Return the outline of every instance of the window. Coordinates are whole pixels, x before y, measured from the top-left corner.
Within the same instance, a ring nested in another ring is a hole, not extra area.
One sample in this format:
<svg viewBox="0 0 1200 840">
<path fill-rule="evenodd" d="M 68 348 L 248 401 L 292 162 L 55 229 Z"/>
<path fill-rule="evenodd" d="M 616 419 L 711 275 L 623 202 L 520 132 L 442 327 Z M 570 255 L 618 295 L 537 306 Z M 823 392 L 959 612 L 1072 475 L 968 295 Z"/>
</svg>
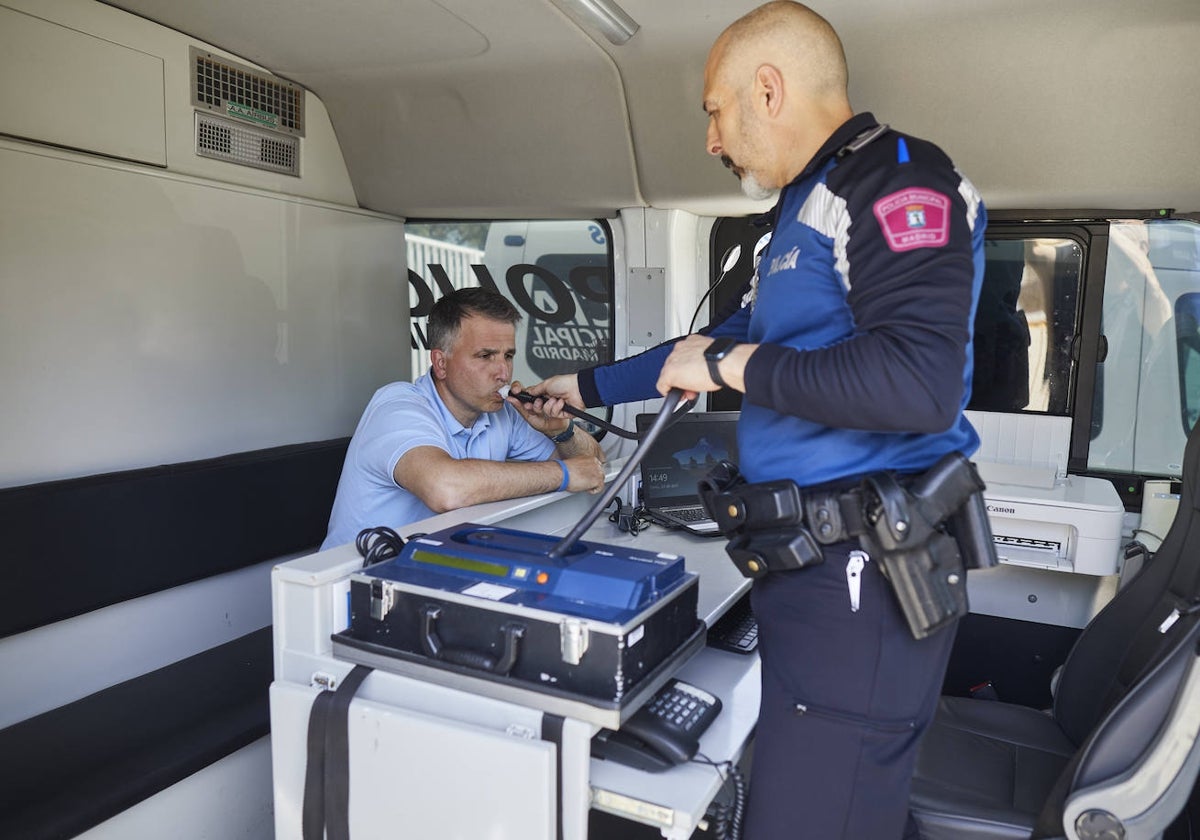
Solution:
<svg viewBox="0 0 1200 840">
<path fill-rule="evenodd" d="M 613 359 L 612 321 L 613 277 L 610 237 L 607 225 L 595 220 L 574 221 L 519 221 L 406 223 L 406 249 L 409 269 L 412 365 L 414 379 L 429 369 L 427 318 L 434 301 L 450 290 L 472 286 L 494 287 L 511 300 L 523 316 L 517 327 L 517 352 L 513 377 L 526 385 Z"/>
<path fill-rule="evenodd" d="M 1083 250 L 1079 243 L 1071 239 L 1054 237 L 988 238 L 985 243 L 985 271 L 974 325 L 974 365 L 971 410 L 1011 412 L 1030 411 L 1064 415 L 1069 411 L 1072 363 L 1072 345 L 1075 339 Z"/>
<path fill-rule="evenodd" d="M 1030 221 L 991 219 L 985 245 L 985 274 L 974 326 L 974 362 L 971 410 L 1073 417 L 1069 468 L 1074 472 L 1107 474 L 1130 500 L 1138 498 L 1141 477 L 1178 477 L 1187 436 L 1200 417 L 1200 224 L 1191 219 Z M 737 242 L 747 247 L 758 231 L 751 219 L 720 219 L 714 229 L 713 254 Z M 739 279 L 723 292 L 735 295 Z"/>
<path fill-rule="evenodd" d="M 1088 459 L 1088 468 L 1155 476 L 1179 476 L 1186 438 L 1200 413 L 1200 224 L 1182 219 L 1165 220 L 1112 222 L 1110 226 L 1101 324 L 1106 349 L 1099 367 L 1093 405 L 1092 439 Z"/>
<path fill-rule="evenodd" d="M 1180 295 L 1175 305 L 1175 337 L 1179 363 L 1178 374 L 1180 418 L 1184 435 L 1190 434 L 1200 411 L 1200 292 L 1190 292 Z"/>
</svg>

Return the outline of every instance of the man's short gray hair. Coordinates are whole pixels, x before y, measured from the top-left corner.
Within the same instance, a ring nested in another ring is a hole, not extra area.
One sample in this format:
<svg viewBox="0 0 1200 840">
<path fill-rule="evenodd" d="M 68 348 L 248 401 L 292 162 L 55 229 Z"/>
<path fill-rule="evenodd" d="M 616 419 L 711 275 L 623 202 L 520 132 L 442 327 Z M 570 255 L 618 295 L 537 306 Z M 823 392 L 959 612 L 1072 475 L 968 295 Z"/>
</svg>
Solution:
<svg viewBox="0 0 1200 840">
<path fill-rule="evenodd" d="M 452 291 L 441 298 L 431 307 L 427 327 L 427 336 L 430 348 L 450 352 L 457 337 L 463 318 L 477 315 L 491 320 L 504 322 L 516 325 L 521 319 L 520 313 L 510 301 L 497 291 L 481 287 L 472 287 Z"/>
</svg>

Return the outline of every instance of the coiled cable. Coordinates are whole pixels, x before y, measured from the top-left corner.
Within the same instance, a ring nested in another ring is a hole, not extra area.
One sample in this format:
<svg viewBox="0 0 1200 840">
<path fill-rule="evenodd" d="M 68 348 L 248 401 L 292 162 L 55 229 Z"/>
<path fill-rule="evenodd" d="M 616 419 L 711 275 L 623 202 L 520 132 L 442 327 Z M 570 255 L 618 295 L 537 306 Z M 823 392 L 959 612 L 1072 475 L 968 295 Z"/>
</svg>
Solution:
<svg viewBox="0 0 1200 840">
<path fill-rule="evenodd" d="M 363 568 L 396 557 L 405 543 L 404 539 L 392 529 L 386 526 L 377 526 L 364 529 L 356 536 L 355 544 L 359 553 L 364 559 Z"/>
</svg>

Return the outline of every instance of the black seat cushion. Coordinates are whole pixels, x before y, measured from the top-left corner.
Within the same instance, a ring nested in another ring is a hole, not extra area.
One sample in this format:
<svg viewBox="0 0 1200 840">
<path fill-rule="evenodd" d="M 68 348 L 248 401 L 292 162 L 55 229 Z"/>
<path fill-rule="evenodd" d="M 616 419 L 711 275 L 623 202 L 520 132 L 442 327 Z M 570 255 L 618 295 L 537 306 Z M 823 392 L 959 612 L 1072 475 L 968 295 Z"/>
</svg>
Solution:
<svg viewBox="0 0 1200 840">
<path fill-rule="evenodd" d="M 942 697 L 933 723 L 924 736 L 913 780 L 910 803 L 925 840 L 970 840 L 974 838 L 1027 838 L 1048 792 L 1076 749 L 1049 714 L 1025 706 L 955 697 Z"/>
</svg>

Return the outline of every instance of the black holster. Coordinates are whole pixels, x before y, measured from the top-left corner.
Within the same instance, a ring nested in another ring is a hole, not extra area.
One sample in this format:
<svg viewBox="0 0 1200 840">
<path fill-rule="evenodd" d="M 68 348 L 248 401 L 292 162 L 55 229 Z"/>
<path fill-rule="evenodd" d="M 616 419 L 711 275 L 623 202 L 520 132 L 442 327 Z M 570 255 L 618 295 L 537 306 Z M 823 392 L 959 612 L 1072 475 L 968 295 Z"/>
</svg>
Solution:
<svg viewBox="0 0 1200 840">
<path fill-rule="evenodd" d="M 769 572 L 799 569 L 823 561 L 823 555 L 817 541 L 804 525 L 804 509 L 801 491 L 794 481 L 785 480 L 748 484 L 731 462 L 722 461 L 697 485 L 701 501 L 724 535 L 728 537 L 726 552 L 743 575 L 752 578 L 760 577 Z"/>
<path fill-rule="evenodd" d="M 863 519 L 860 544 L 880 568 L 892 587 L 913 636 L 918 639 L 931 635 L 968 612 L 965 568 L 991 567 L 998 562 L 982 495 L 984 485 L 971 462 L 959 453 L 948 453 L 927 471 L 902 485 L 892 472 L 875 473 L 864 478 L 861 485 Z"/>
</svg>

